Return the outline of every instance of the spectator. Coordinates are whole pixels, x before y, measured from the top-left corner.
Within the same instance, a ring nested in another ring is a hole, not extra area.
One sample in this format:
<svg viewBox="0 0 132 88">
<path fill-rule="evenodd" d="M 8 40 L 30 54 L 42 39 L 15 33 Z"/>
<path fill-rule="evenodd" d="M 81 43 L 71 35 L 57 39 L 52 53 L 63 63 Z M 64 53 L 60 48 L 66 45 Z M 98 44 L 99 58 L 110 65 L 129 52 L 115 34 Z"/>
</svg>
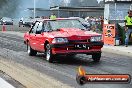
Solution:
<svg viewBox="0 0 132 88">
<path fill-rule="evenodd" d="M 55 20 L 56 18 L 56 16 L 53 12 L 50 17 L 50 19 Z"/>
<path fill-rule="evenodd" d="M 129 15 L 125 16 L 125 30 L 126 34 L 125 43 L 126 48 L 128 45 L 130 35 L 132 32 L 132 10 L 130 10 L 129 9 L 128 14 Z"/>
</svg>

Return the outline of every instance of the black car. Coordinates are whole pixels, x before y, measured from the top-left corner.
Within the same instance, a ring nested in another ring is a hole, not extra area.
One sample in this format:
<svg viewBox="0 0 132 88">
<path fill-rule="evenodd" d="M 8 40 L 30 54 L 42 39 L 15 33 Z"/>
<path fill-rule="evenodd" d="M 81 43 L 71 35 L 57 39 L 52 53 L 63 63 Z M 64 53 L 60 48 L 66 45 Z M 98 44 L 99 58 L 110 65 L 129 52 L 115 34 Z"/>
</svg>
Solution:
<svg viewBox="0 0 132 88">
<path fill-rule="evenodd" d="M 1 17 L 0 23 L 1 25 L 5 24 L 6 25 L 13 25 L 13 20 L 12 19 L 7 17 L 3 17 L 2 19 Z"/>
<path fill-rule="evenodd" d="M 22 20 L 22 25 L 26 27 L 31 27 L 31 26 L 33 23 L 33 19 L 30 18 L 26 18 Z M 21 21 L 20 20 L 20 22 L 21 22 Z"/>
<path fill-rule="evenodd" d="M 19 27 L 22 26 L 23 26 L 23 20 L 20 20 L 19 23 Z"/>
</svg>

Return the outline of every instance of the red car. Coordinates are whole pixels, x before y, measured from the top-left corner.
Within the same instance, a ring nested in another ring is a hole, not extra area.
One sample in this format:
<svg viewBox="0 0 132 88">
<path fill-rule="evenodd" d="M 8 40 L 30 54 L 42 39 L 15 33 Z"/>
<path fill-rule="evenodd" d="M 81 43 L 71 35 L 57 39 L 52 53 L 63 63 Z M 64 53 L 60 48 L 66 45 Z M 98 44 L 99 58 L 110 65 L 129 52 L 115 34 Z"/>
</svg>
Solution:
<svg viewBox="0 0 132 88">
<path fill-rule="evenodd" d="M 86 31 L 84 26 L 76 19 L 66 18 L 56 18 L 56 20 L 47 19 L 39 20 L 41 21 L 36 21 L 34 25 L 32 27 L 29 32 L 25 33 L 24 38 L 24 42 L 27 46 L 28 55 L 33 56 L 37 54 L 37 52 L 42 52 L 46 54 L 46 60 L 50 62 L 52 62 L 55 60 L 55 56 L 57 55 L 61 55 L 70 56 L 77 54 L 83 54 L 92 55 L 92 59 L 96 62 L 99 62 L 101 57 L 101 49 L 103 46 L 102 35 L 90 31 Z"/>
</svg>

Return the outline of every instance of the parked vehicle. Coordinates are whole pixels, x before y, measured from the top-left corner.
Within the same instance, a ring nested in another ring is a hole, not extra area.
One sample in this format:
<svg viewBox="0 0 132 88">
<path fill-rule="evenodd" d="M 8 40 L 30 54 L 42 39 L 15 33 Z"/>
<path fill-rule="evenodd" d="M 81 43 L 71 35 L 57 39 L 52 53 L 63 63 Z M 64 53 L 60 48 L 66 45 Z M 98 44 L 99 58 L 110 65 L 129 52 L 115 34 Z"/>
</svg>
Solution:
<svg viewBox="0 0 132 88">
<path fill-rule="evenodd" d="M 23 20 L 20 20 L 19 23 L 19 27 L 23 26 Z"/>
<path fill-rule="evenodd" d="M 33 19 L 31 18 L 22 18 L 24 19 L 20 19 L 19 24 L 19 28 L 20 26 L 27 27 L 31 27 L 33 23 Z"/>
<path fill-rule="evenodd" d="M 49 19 L 45 19 L 38 21 L 35 22 L 30 31 L 24 34 L 24 42 L 27 46 L 27 51 L 30 56 L 33 56 L 37 54 L 37 52 L 42 52 L 46 54 L 46 60 L 50 62 L 53 62 L 55 59 L 56 55 L 68 55 L 72 56 L 78 54 L 83 54 L 92 55 L 92 57 L 95 62 L 99 62 L 101 57 L 101 49 L 103 46 L 102 35 L 100 34 L 95 33 L 91 31 L 87 31 L 84 29 L 86 29 L 82 24 L 81 22 L 76 19 L 66 18 L 56 18 L 55 20 Z"/>
<path fill-rule="evenodd" d="M 31 26 L 33 23 L 32 19 L 28 18 L 25 18 L 23 21 L 23 26 L 27 27 L 31 27 Z"/>
<path fill-rule="evenodd" d="M 1 25 L 5 24 L 6 25 L 13 25 L 13 20 L 12 19 L 7 17 L 3 17 L 2 19 L 1 17 L 0 23 Z"/>
</svg>

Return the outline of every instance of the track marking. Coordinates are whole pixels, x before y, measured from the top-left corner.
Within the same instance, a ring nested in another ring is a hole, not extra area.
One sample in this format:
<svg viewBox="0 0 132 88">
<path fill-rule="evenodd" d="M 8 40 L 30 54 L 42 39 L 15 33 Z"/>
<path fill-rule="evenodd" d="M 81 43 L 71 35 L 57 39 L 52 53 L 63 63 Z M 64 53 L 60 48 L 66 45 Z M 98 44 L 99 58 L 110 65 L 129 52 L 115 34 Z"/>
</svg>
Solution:
<svg viewBox="0 0 132 88">
<path fill-rule="evenodd" d="M 1 78 L 0 79 L 0 88 L 16 88 Z"/>
</svg>

